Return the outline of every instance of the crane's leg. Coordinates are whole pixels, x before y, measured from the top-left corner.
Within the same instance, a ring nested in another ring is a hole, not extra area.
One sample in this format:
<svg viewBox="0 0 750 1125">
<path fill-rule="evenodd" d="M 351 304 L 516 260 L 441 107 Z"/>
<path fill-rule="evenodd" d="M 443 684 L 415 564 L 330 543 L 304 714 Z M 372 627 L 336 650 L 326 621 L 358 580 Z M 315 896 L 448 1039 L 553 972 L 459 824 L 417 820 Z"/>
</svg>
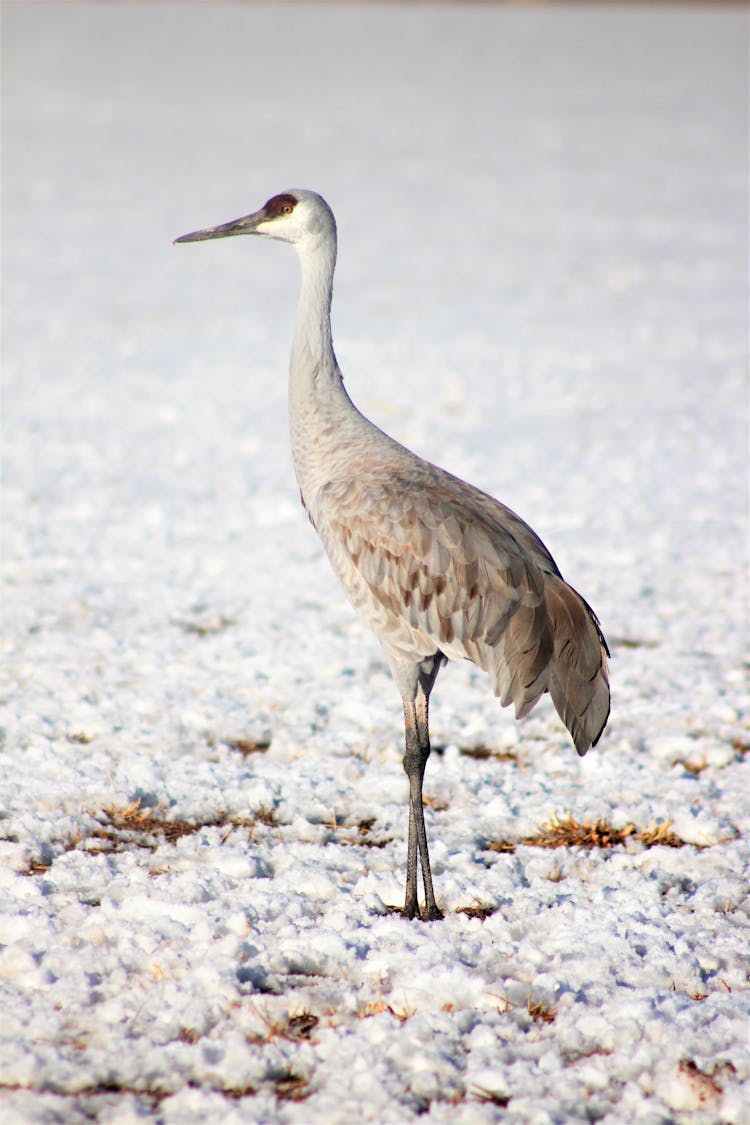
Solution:
<svg viewBox="0 0 750 1125">
<path fill-rule="evenodd" d="M 433 889 L 423 808 L 422 787 L 426 763 L 430 753 L 428 718 L 429 690 L 437 672 L 436 668 L 425 691 L 420 683 L 415 701 L 404 699 L 405 733 L 405 752 L 403 762 L 410 786 L 406 892 L 403 916 L 409 919 L 419 916 L 418 894 L 417 853 L 419 855 L 425 892 L 425 920 L 437 920 L 443 916 L 436 903 Z"/>
</svg>

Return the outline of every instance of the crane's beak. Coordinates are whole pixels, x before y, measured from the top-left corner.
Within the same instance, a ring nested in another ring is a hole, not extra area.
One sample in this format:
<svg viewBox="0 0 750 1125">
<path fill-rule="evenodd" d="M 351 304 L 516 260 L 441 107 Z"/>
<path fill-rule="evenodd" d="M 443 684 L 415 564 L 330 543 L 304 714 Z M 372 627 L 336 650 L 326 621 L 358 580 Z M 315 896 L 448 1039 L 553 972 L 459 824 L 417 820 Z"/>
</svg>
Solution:
<svg viewBox="0 0 750 1125">
<path fill-rule="evenodd" d="M 199 241 L 245 234 L 261 233 L 257 229 L 267 218 L 264 209 L 254 213 L 220 225 L 199 230 L 186 234 L 175 239 L 173 243 L 181 243 Z"/>
</svg>

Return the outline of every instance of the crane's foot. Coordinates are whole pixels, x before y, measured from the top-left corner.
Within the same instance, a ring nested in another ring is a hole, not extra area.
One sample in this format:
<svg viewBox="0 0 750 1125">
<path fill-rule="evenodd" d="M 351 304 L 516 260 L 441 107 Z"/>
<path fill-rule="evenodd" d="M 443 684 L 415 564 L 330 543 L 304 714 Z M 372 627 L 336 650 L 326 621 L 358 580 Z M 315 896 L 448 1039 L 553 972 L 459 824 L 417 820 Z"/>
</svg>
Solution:
<svg viewBox="0 0 750 1125">
<path fill-rule="evenodd" d="M 402 917 L 408 920 L 412 920 L 416 919 L 428 922 L 442 920 L 444 917 L 443 912 L 438 908 L 437 904 L 425 905 L 424 909 L 421 909 L 418 903 L 406 903 L 401 913 Z"/>
</svg>

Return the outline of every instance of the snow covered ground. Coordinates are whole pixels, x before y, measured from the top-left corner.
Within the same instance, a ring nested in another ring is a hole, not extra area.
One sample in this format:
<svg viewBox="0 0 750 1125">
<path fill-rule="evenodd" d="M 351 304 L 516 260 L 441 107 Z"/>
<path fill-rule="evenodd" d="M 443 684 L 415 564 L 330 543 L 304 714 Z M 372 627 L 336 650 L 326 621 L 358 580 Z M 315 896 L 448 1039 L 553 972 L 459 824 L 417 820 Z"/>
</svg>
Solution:
<svg viewBox="0 0 750 1125">
<path fill-rule="evenodd" d="M 4 5 L 3 709 L 0 936 L 0 1116 L 3 1122 L 327 1122 L 730 1122 L 750 1122 L 750 695 L 747 682 L 746 15 L 740 7 L 31 5 Z M 535 526 L 569 579 L 596 607 L 612 646 L 612 722 L 598 749 L 579 762 L 548 700 L 517 725 L 472 665 L 446 668 L 436 688 L 425 798 L 442 924 L 401 920 L 407 820 L 400 705 L 377 643 L 353 617 L 298 503 L 287 443 L 285 375 L 298 278 L 289 248 L 250 240 L 173 248 L 175 235 L 254 210 L 271 194 L 296 185 L 321 190 L 339 217 L 340 257 L 334 314 L 337 351 L 354 401 L 404 443 L 502 498 Z"/>
</svg>

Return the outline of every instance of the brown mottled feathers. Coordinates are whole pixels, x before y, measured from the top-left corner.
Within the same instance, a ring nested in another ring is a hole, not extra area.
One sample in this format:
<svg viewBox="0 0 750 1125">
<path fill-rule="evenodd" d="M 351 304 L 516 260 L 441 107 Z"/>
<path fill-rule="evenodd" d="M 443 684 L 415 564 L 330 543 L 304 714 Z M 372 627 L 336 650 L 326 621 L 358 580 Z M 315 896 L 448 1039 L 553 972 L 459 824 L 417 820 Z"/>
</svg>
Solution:
<svg viewBox="0 0 750 1125">
<path fill-rule="evenodd" d="M 517 718 L 527 714 L 547 690 L 580 755 L 598 740 L 610 712 L 606 644 L 591 608 L 562 578 L 545 545 L 517 515 L 488 495 L 428 463 L 393 466 L 394 472 L 363 470 L 362 475 L 331 480 L 318 490 L 310 511 L 334 567 L 357 610 L 363 615 L 392 657 L 414 660 L 439 652 L 452 659 L 467 658 L 489 672 L 502 705 L 514 704 Z"/>
</svg>

